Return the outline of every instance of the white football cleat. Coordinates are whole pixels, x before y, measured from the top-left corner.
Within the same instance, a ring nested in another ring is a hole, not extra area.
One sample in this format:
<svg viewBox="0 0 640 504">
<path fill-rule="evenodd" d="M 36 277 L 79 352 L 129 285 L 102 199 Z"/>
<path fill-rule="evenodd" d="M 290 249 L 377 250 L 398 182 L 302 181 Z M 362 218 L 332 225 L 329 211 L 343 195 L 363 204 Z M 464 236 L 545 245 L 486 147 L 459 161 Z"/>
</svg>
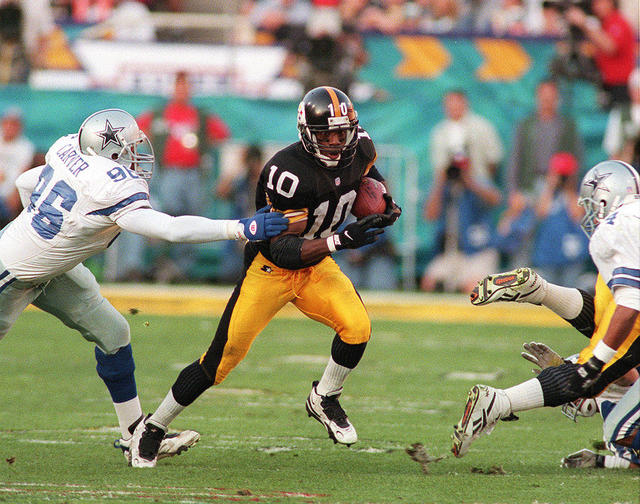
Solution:
<svg viewBox="0 0 640 504">
<path fill-rule="evenodd" d="M 175 433 L 167 433 L 161 442 L 158 454 L 158 460 L 179 455 L 186 451 L 198 442 L 200 438 L 200 434 L 192 430 L 186 430 Z M 132 438 L 126 439 L 120 438 L 114 442 L 114 447 L 121 449 L 126 460 L 129 464 L 131 458 L 129 450 Z"/>
<path fill-rule="evenodd" d="M 504 301 L 527 302 L 534 304 L 540 304 L 544 296 L 546 289 L 546 281 L 530 268 L 523 267 L 511 271 L 489 275 L 479 282 L 470 294 L 471 303 L 478 306 L 487 304 L 498 301 Z"/>
<path fill-rule="evenodd" d="M 454 426 L 454 432 L 452 438 L 453 443 L 451 451 L 456 457 L 461 458 L 467 453 L 472 442 L 483 434 L 491 434 L 498 420 L 502 418 L 515 419 L 515 417 L 509 417 L 508 405 L 509 403 L 503 391 L 484 385 L 475 385 L 469 392 L 464 412 L 458 424 Z"/>
<path fill-rule="evenodd" d="M 159 427 L 153 424 L 147 423 L 147 418 L 138 424 L 132 436 L 129 449 L 130 457 L 130 466 L 140 468 L 155 467 L 157 462 L 159 449 L 166 432 Z"/>
<path fill-rule="evenodd" d="M 309 416 L 314 418 L 320 422 L 326 428 L 330 438 L 336 443 L 340 443 L 349 446 L 357 441 L 357 433 L 340 404 L 338 400 L 342 391 L 342 387 L 329 395 L 324 396 L 317 393 L 316 388 L 318 381 L 314 381 L 312 385 L 312 389 L 306 401 L 306 409 Z"/>
</svg>

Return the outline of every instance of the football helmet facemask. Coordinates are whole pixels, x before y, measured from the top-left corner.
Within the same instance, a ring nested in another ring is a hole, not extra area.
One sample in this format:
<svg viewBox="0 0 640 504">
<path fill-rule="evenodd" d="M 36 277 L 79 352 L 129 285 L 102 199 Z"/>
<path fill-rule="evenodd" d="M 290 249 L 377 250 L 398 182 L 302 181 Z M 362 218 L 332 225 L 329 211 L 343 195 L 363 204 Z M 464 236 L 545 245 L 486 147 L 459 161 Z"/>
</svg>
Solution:
<svg viewBox="0 0 640 504">
<path fill-rule="evenodd" d="M 138 176 L 145 179 L 151 178 L 155 162 L 155 158 L 150 141 L 138 126 L 133 116 L 123 110 L 117 109 L 106 109 L 94 113 L 83 122 L 78 133 L 78 140 L 80 149 L 83 154 L 105 157 L 121 164 L 135 171 Z"/>
<path fill-rule="evenodd" d="M 297 124 L 300 139 L 306 151 L 313 155 L 316 160 L 325 168 L 336 169 L 341 161 L 343 166 L 348 166 L 354 157 L 358 141 L 358 118 L 351 101 L 346 94 L 335 88 L 327 86 L 322 86 L 311 90 L 303 98 L 298 107 Z"/>
<path fill-rule="evenodd" d="M 607 160 L 596 165 L 585 174 L 581 183 L 578 204 L 584 208 L 585 214 L 581 222 L 581 227 L 588 237 L 592 235 L 599 223 L 622 204 L 632 198 L 638 198 L 640 194 L 640 175 L 632 166 L 624 162 L 616 160 Z"/>
</svg>

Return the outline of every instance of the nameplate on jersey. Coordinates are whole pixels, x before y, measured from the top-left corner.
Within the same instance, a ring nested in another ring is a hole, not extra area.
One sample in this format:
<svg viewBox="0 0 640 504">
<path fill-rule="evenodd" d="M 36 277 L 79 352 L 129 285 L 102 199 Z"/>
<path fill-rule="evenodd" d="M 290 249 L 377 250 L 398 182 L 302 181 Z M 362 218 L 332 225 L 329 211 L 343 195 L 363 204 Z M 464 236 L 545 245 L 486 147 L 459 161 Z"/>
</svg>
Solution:
<svg viewBox="0 0 640 504">
<path fill-rule="evenodd" d="M 71 173 L 76 176 L 90 165 L 82 158 L 74 146 L 70 144 L 66 144 L 57 151 L 56 153 L 58 157 Z"/>
</svg>

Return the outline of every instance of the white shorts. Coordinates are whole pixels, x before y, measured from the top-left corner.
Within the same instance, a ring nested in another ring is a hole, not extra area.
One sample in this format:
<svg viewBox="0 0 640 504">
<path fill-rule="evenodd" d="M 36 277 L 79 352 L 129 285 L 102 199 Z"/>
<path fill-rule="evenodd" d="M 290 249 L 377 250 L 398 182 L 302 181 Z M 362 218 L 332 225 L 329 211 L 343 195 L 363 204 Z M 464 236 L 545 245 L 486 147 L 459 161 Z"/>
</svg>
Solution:
<svg viewBox="0 0 640 504">
<path fill-rule="evenodd" d="M 130 342 L 130 330 L 126 319 L 101 295 L 99 286 L 93 274 L 83 264 L 78 264 L 73 269 L 42 284 L 36 284 L 15 280 L 4 288 L 0 293 L 0 340 L 4 337 L 21 313 L 31 304 L 55 316 L 70 328 L 78 330 L 85 339 L 95 343 L 104 353 L 111 354 Z M 0 272 L 5 270 L 0 262 Z"/>
</svg>

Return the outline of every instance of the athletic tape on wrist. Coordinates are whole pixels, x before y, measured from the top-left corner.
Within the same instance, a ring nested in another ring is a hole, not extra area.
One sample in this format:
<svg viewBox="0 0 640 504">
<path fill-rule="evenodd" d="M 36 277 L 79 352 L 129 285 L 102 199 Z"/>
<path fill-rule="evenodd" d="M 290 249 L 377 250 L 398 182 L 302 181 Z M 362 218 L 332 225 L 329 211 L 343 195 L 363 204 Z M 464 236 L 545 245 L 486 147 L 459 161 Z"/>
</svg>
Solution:
<svg viewBox="0 0 640 504">
<path fill-rule="evenodd" d="M 617 351 L 613 349 L 601 340 L 598 342 L 593 351 L 593 356 L 606 364 L 613 358 Z"/>
</svg>

